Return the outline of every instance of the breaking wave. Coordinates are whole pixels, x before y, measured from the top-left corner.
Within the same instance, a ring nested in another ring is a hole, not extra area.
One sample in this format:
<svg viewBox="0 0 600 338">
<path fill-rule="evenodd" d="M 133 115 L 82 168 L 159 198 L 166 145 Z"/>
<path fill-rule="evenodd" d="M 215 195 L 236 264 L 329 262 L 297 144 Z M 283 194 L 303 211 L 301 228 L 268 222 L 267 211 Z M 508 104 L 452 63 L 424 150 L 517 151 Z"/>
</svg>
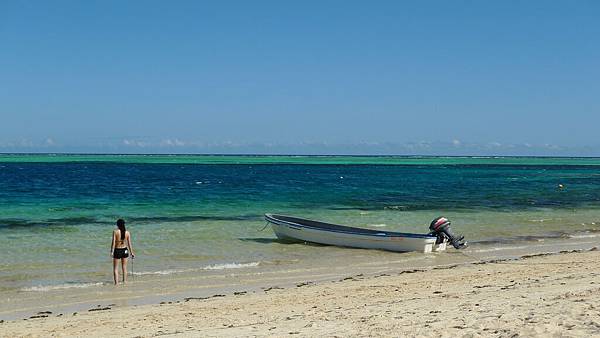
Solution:
<svg viewBox="0 0 600 338">
<path fill-rule="evenodd" d="M 203 268 L 202 270 L 217 270 L 234 269 L 250 267 L 255 267 L 260 265 L 260 262 L 252 262 L 248 263 L 230 263 L 220 264 L 210 265 Z"/>
<path fill-rule="evenodd" d="M 23 288 L 19 291 L 24 291 L 29 292 L 33 291 L 36 292 L 40 292 L 58 290 L 66 289 L 79 288 L 85 288 L 105 285 L 101 282 L 96 282 L 94 283 L 69 283 L 54 285 L 42 285 L 34 286 Z"/>
</svg>

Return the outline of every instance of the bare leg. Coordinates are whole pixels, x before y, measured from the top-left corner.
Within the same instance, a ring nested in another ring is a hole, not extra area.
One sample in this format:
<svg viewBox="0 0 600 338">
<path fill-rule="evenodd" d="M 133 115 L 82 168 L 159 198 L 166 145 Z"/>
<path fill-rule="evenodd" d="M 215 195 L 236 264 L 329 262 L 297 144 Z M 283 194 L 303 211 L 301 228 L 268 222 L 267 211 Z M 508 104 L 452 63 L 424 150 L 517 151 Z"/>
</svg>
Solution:
<svg viewBox="0 0 600 338">
<path fill-rule="evenodd" d="M 114 284 L 117 285 L 118 285 L 118 259 L 113 259 L 113 272 Z"/>
<path fill-rule="evenodd" d="M 122 273 L 123 277 L 123 281 L 124 285 L 126 283 L 127 271 L 127 258 L 122 258 L 121 261 Z"/>
</svg>

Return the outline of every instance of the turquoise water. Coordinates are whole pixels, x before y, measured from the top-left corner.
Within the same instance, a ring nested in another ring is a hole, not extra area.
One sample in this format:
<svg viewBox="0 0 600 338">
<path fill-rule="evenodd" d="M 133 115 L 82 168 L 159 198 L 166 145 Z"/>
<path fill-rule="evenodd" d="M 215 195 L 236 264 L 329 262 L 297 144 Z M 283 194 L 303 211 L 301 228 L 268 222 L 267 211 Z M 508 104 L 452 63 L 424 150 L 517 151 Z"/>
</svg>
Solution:
<svg viewBox="0 0 600 338">
<path fill-rule="evenodd" d="M 140 278 L 198 271 L 257 269 L 276 266 L 282 269 L 301 262 L 319 262 L 324 257 L 362 255 L 364 250 L 341 250 L 323 246 L 288 244 L 277 241 L 269 227 L 264 229 L 263 214 L 269 211 L 349 225 L 410 232 L 426 232 L 430 221 L 441 214 L 450 217 L 455 231 L 465 235 L 470 244 L 470 254 L 552 239 L 595 238 L 600 228 L 600 158 L 517 158 L 286 156 L 99 155 L 0 155 L 0 292 L 32 292 L 105 283 L 111 280 L 109 249 L 111 234 L 116 218 L 125 218 L 132 233 L 137 254 L 135 274 Z"/>
</svg>

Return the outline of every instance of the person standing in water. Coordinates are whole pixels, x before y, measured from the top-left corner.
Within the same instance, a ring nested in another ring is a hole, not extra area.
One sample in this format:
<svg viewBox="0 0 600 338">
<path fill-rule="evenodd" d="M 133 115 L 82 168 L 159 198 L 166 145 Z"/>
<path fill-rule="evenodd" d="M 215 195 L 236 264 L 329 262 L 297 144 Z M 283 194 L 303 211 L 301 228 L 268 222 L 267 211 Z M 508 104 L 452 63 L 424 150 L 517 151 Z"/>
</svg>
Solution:
<svg viewBox="0 0 600 338">
<path fill-rule="evenodd" d="M 121 261 L 122 279 L 123 283 L 126 284 L 127 270 L 127 259 L 130 253 L 133 260 L 135 256 L 132 248 L 130 232 L 125 229 L 125 221 L 122 219 L 117 219 L 117 228 L 113 232 L 110 254 L 113 259 L 113 270 L 114 284 L 118 285 L 119 276 L 118 267 L 119 260 Z"/>
</svg>

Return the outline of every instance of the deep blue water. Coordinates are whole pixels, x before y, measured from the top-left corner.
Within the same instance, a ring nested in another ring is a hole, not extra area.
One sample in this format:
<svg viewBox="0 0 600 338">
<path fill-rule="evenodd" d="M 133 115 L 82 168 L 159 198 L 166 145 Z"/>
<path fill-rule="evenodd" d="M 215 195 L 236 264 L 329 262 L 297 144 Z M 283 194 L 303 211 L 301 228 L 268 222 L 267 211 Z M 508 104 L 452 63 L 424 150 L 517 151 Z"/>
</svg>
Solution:
<svg viewBox="0 0 600 338">
<path fill-rule="evenodd" d="M 478 165 L 432 166 L 407 165 L 203 165 L 84 163 L 4 163 L 0 171 L 0 227 L 57 224 L 73 225 L 79 222 L 103 222 L 103 216 L 110 217 L 106 210 L 118 210 L 119 215 L 128 214 L 127 207 L 133 208 L 132 219 L 142 221 L 210 219 L 239 220 L 258 218 L 271 207 L 301 209 L 362 210 L 464 210 L 491 209 L 510 211 L 537 208 L 600 207 L 600 172 L 596 166 L 501 166 Z"/>
</svg>

